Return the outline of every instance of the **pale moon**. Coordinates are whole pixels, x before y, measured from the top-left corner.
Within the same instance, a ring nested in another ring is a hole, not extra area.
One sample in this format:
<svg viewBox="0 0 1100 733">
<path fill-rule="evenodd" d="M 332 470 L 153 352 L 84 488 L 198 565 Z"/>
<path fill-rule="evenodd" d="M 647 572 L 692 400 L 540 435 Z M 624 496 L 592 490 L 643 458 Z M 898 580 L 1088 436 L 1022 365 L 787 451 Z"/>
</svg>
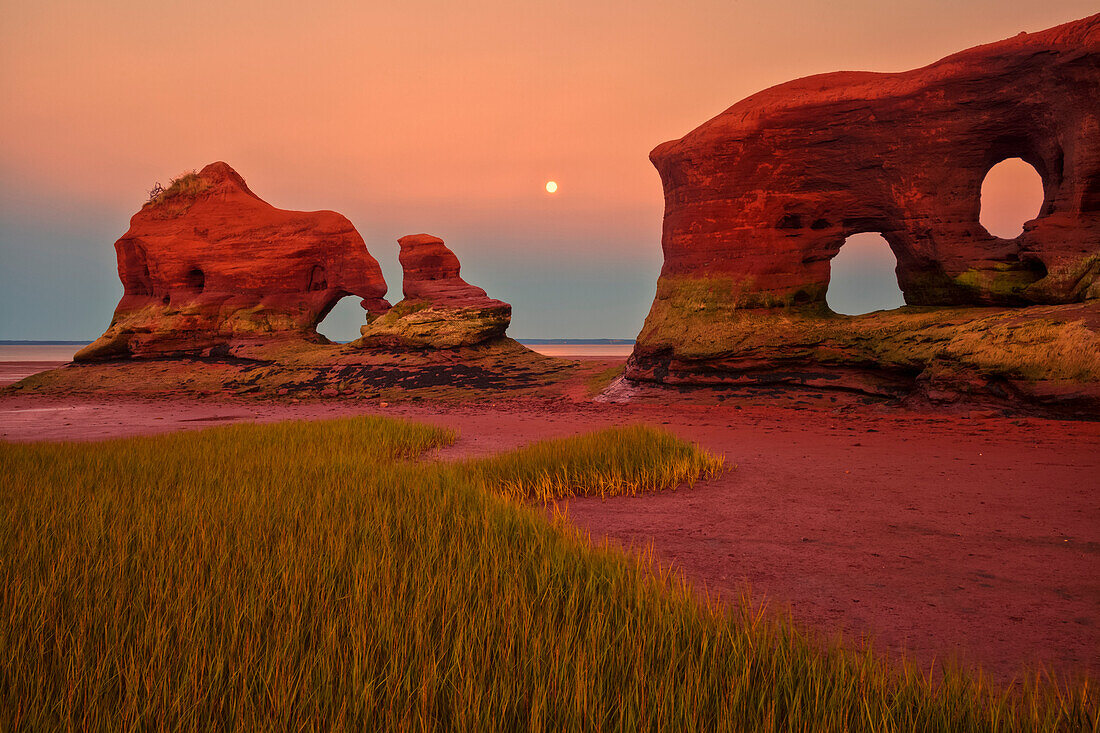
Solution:
<svg viewBox="0 0 1100 733">
<path fill-rule="evenodd" d="M 555 193 L 558 188 L 558 184 L 554 181 L 548 181 L 545 186 L 546 191 L 549 193 Z"/>
</svg>

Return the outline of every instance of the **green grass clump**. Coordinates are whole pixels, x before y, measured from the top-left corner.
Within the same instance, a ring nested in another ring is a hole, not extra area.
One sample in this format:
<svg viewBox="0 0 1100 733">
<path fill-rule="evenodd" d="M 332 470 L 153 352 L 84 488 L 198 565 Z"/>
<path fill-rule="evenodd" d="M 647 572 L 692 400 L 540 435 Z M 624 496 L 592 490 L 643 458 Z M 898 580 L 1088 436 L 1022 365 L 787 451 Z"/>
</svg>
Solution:
<svg viewBox="0 0 1100 733">
<path fill-rule="evenodd" d="M 581 495 L 611 496 L 672 489 L 681 484 L 713 476 L 722 468 L 723 460 L 682 441 L 665 432 L 641 424 L 624 428 L 612 428 L 585 435 L 536 443 L 514 452 L 463 463 L 458 470 L 479 484 L 509 497 L 545 501 L 558 497 Z"/>
<path fill-rule="evenodd" d="M 543 510 L 502 497 L 499 492 L 529 496 L 547 491 L 607 493 L 691 479 L 717 467 L 712 459 L 659 432 L 634 428 L 537 446 L 483 461 L 452 464 L 415 459 L 455 438 L 448 430 L 388 420 L 361 418 L 329 422 L 246 425 L 93 444 L 0 445 L 0 730 L 608 730 L 1047 730 L 1088 728 L 1097 718 L 1089 688 L 1029 684 L 1011 693 L 991 690 L 978 678 L 952 674 L 929 681 L 908 668 L 816 643 L 781 619 L 751 606 L 710 604 L 686 583 L 646 559 L 595 546 Z"/>
</svg>

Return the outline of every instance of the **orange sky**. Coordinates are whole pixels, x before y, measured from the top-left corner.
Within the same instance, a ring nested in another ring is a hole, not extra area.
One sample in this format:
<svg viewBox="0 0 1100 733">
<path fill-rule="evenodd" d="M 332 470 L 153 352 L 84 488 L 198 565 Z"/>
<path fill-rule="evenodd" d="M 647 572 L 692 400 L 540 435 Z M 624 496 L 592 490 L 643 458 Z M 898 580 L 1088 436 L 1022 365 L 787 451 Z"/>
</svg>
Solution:
<svg viewBox="0 0 1100 733">
<path fill-rule="evenodd" d="M 6 259 L 21 246 L 12 240 L 55 216 L 59 200 L 115 218 L 101 241 L 79 245 L 102 248 L 113 273 L 111 246 L 153 182 L 221 158 L 237 168 L 261 197 L 284 209 L 335 209 L 352 219 L 391 276 L 397 236 L 424 230 L 444 237 L 495 296 L 493 282 L 512 283 L 530 256 L 591 271 L 633 261 L 646 270 L 630 281 L 635 313 L 604 336 L 632 336 L 645 314 L 660 258 L 661 184 L 646 155 L 657 143 L 678 137 L 753 91 L 799 76 L 838 69 L 904 70 L 968 47 L 1095 13 L 1095 1 L 971 0 L 789 2 L 761 0 L 689 3 L 573 1 L 377 2 L 81 2 L 0 0 L 0 215 L 4 216 L 0 253 Z M 550 178 L 562 186 L 553 198 L 542 187 Z M 96 304 L 104 326 L 113 303 Z M 16 337 L 0 320 L 0 339 Z M 521 323 L 526 305 L 514 302 Z M 494 256 L 508 272 L 493 271 Z"/>
</svg>

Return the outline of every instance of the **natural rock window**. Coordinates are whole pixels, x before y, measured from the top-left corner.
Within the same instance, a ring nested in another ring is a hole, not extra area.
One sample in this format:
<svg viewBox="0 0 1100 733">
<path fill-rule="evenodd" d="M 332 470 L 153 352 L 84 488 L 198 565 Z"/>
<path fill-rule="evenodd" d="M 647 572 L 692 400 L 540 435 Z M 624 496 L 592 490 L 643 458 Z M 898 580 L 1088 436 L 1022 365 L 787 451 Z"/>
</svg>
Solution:
<svg viewBox="0 0 1100 733">
<path fill-rule="evenodd" d="M 329 311 L 337 295 L 356 294 L 377 316 L 390 308 L 384 297 L 387 287 L 378 264 L 349 220 L 333 211 L 299 212 L 275 208 L 255 195 L 237 172 L 223 162 L 212 163 L 198 172 L 184 209 L 163 201 L 146 203 L 130 220 L 130 228 L 116 243 L 119 273 L 126 292 L 106 333 L 75 356 L 79 362 L 129 357 L 144 358 L 208 349 L 280 335 L 290 337 L 311 336 L 314 325 Z M 356 322 L 365 324 L 365 314 L 358 312 Z M 186 321 L 186 337 L 178 332 Z"/>
<path fill-rule="evenodd" d="M 831 267 L 826 299 L 829 308 L 838 314 L 857 315 L 874 311 L 893 309 L 906 304 L 895 274 L 897 262 L 886 240 L 878 233 L 867 233 L 850 236 L 830 263 Z"/>
<path fill-rule="evenodd" d="M 1014 239 L 1022 233 L 1024 223 L 1038 217 L 1044 200 L 1042 179 L 1034 167 L 1019 158 L 1009 158 L 993 166 L 984 178 L 981 189 L 981 211 L 979 221 L 991 235 L 1004 239 Z"/>
<path fill-rule="evenodd" d="M 345 343 L 358 339 L 361 335 L 360 328 L 366 324 L 366 312 L 360 305 L 361 298 L 353 296 L 341 298 L 322 318 L 318 323 L 316 327 L 317 332 L 334 342 Z"/>
</svg>

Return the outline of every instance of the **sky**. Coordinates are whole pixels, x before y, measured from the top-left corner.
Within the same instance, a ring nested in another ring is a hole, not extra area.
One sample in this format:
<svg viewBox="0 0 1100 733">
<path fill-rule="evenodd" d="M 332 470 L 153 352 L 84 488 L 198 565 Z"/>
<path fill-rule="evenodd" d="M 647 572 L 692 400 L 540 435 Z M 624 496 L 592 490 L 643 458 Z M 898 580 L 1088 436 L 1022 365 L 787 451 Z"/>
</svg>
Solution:
<svg viewBox="0 0 1100 733">
<path fill-rule="evenodd" d="M 396 239 L 422 231 L 442 237 L 463 262 L 463 277 L 514 306 L 510 335 L 519 338 L 632 338 L 639 330 L 653 296 L 660 265 L 661 185 L 647 155 L 658 143 L 679 137 L 754 91 L 797 77 L 841 69 L 899 71 L 919 67 L 961 49 L 1088 16 L 1096 0 L 1037 3 L 1032 0 L 728 0 L 701 2 L 561 0 L 554 2 L 415 0 L 396 2 L 229 0 L 156 3 L 121 0 L 0 0 L 0 339 L 93 339 L 105 329 L 121 292 L 113 248 L 154 183 L 222 159 L 234 167 L 260 197 L 283 209 L 339 211 L 352 221 L 385 272 L 392 302 L 401 299 Z M 347 298 L 321 329 L 351 339 L 363 317 Z M 1026 189 L 1026 176 L 1001 185 L 1010 199 Z M 1008 203 L 1001 218 L 1028 219 Z M 561 186 L 553 196 L 543 186 L 550 179 Z"/>
</svg>

